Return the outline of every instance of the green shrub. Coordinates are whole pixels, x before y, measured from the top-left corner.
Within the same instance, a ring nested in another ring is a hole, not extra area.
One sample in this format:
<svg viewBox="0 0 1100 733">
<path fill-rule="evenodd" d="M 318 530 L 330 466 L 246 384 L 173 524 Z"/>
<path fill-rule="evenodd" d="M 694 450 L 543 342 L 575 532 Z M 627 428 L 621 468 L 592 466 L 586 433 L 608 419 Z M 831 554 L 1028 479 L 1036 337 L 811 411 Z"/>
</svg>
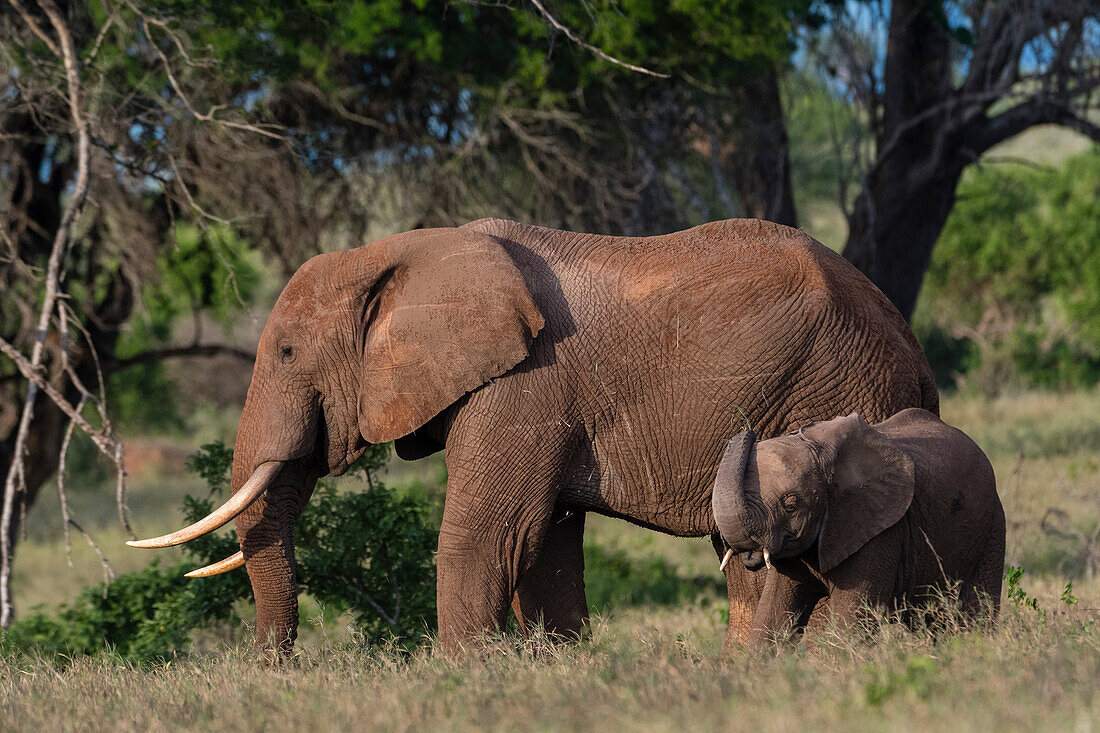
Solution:
<svg viewBox="0 0 1100 733">
<path fill-rule="evenodd" d="M 709 591 L 721 596 L 726 592 L 724 577 L 718 573 L 706 576 L 684 577 L 664 558 L 656 556 L 641 559 L 633 557 L 621 550 L 609 550 L 592 543 L 587 543 L 584 548 L 585 562 L 585 589 L 589 608 L 593 613 L 612 607 L 647 605 L 673 605 L 692 600 Z"/>
<path fill-rule="evenodd" d="M 363 493 L 339 494 L 331 483 L 320 485 L 298 524 L 298 571 L 302 587 L 328 608 L 352 613 L 356 631 L 371 641 L 397 638 L 415 641 L 435 627 L 436 574 L 434 555 L 438 533 L 426 520 L 427 509 L 423 503 L 409 497 L 400 497 L 377 484 Z"/>
<path fill-rule="evenodd" d="M 1060 170 L 986 166 L 968 174 L 959 187 L 959 200 L 937 243 L 914 319 L 914 329 L 925 346 L 942 387 L 964 381 L 984 392 L 995 392 L 1007 386 L 1075 387 L 1092 385 L 1100 381 L 1100 287 L 1100 150 L 1095 149 L 1068 160 Z"/>
<path fill-rule="evenodd" d="M 435 570 L 432 556 L 438 532 L 428 523 L 425 503 L 414 498 L 397 496 L 374 478 L 386 456 L 386 446 L 372 446 L 355 467 L 367 477 L 369 489 L 361 493 L 339 493 L 331 481 L 319 481 L 315 495 L 299 519 L 297 557 L 300 589 L 332 609 L 351 613 L 357 631 L 368 642 L 396 639 L 414 643 L 433 627 L 435 616 Z M 105 589 L 100 585 L 86 587 L 71 604 L 63 605 L 54 616 L 40 611 L 20 620 L 0 636 L 0 650 L 22 649 L 67 656 L 108 652 L 133 661 L 162 660 L 186 651 L 194 630 L 234 617 L 234 604 L 251 598 L 251 589 L 243 569 L 191 582 L 180 578 L 187 570 L 222 559 L 239 549 L 233 534 L 210 534 L 183 545 L 189 562 L 163 569 L 156 562 L 139 572 L 119 576 Z M 228 491 L 232 452 L 221 443 L 206 445 L 188 461 L 188 469 L 205 480 L 210 490 L 207 498 L 185 497 L 183 514 L 189 523 L 209 513 Z"/>
</svg>

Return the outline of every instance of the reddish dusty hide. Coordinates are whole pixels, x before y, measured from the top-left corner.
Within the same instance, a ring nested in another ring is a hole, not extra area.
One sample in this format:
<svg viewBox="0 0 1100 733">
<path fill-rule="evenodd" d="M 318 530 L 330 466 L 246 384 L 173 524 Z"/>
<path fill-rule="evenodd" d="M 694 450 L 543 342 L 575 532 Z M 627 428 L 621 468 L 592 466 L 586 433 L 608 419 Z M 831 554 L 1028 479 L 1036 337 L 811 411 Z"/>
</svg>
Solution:
<svg viewBox="0 0 1100 733">
<path fill-rule="evenodd" d="M 873 422 L 914 405 L 936 411 L 938 398 L 926 360 L 903 319 L 879 291 L 843 259 L 797 230 L 755 220 L 727 220 L 664 236 L 633 238 L 571 233 L 498 220 L 481 220 L 462 227 L 397 234 L 357 249 L 317 256 L 297 271 L 277 303 L 262 336 L 237 441 L 233 479 L 235 491 L 265 462 L 279 461 L 283 471 L 235 521 L 256 600 L 259 638 L 289 649 L 297 624 L 293 524 L 319 475 L 341 473 L 368 443 L 395 439 L 399 456 L 418 457 L 446 447 L 449 478 L 438 552 L 439 642 L 450 650 L 503 623 L 511 604 L 525 630 L 539 620 L 551 631 L 574 637 L 586 619 L 581 548 L 585 513 L 592 510 L 680 536 L 714 536 L 710 491 L 724 445 L 748 418 L 761 440 L 802 424 L 858 411 Z M 761 588 L 740 562 L 726 566 L 731 608 L 728 643 L 746 637 Z"/>
<path fill-rule="evenodd" d="M 446 406 L 527 358 L 528 344 L 545 323 L 521 275 L 503 248 L 489 237 L 459 229 L 422 233 L 414 249 L 407 248 L 408 234 L 381 240 L 373 249 L 377 260 L 366 265 L 369 271 L 392 273 L 375 285 L 366 321 L 375 321 L 364 348 L 358 423 L 363 437 L 370 443 L 388 442 L 404 436 L 428 422 Z"/>
</svg>

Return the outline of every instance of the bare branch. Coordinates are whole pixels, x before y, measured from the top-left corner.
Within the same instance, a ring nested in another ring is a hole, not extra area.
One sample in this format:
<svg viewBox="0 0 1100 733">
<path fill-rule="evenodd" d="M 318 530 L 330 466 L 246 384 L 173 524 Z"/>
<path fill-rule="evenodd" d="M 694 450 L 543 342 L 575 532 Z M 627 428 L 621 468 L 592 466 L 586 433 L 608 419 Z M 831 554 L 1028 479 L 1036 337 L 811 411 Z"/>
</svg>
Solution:
<svg viewBox="0 0 1100 733">
<path fill-rule="evenodd" d="M 65 398 L 59 390 L 41 375 L 41 368 L 35 368 L 31 362 L 6 340 L 0 338 L 0 351 L 14 361 L 22 374 L 38 390 L 43 392 L 79 427 L 89 435 L 100 451 L 113 459 L 115 439 L 103 430 L 92 427 Z"/>
<path fill-rule="evenodd" d="M 68 243 L 72 224 L 82 209 L 86 198 L 89 178 L 89 130 L 81 109 L 79 63 L 68 27 L 53 0 L 39 0 L 39 4 L 57 34 L 67 83 L 69 112 L 77 135 L 77 174 L 72 195 L 67 203 L 55 234 L 47 267 L 44 301 L 40 313 L 31 358 L 24 373 L 30 381 L 12 453 L 12 459 L 5 483 L 2 513 L 0 517 L 0 628 L 9 626 L 14 616 L 10 588 L 13 539 L 10 534 L 17 485 L 22 474 L 29 431 L 40 382 L 48 385 L 38 374 L 44 355 L 46 336 L 59 292 L 61 262 Z M 29 24 L 29 16 L 20 13 Z"/>
<path fill-rule="evenodd" d="M 65 487 L 66 466 L 68 450 L 74 430 L 75 422 L 70 420 L 65 433 L 60 452 L 59 458 L 57 482 L 59 498 L 62 516 L 63 535 L 68 566 L 73 568 L 71 540 L 69 531 L 71 518 Z M 78 415 L 82 410 L 86 400 L 82 397 L 75 409 Z"/>
<path fill-rule="evenodd" d="M 19 0 L 9 0 L 10 3 L 28 27 L 39 39 L 43 41 L 51 52 L 56 56 L 60 57 L 62 53 L 55 42 L 29 13 Z"/>
<path fill-rule="evenodd" d="M 81 534 L 96 554 L 100 561 L 103 572 L 103 598 L 107 597 L 109 584 L 114 580 L 115 574 L 109 562 L 97 544 L 88 532 L 78 523 L 74 520 L 70 519 L 69 524 Z"/>
<path fill-rule="evenodd" d="M 135 5 L 130 4 L 131 8 L 140 15 L 144 31 L 149 41 L 150 46 L 161 60 L 164 70 L 169 82 L 177 96 L 191 115 L 199 121 L 212 122 L 227 127 L 251 132 L 278 140 L 285 140 L 284 135 L 262 126 L 225 120 L 219 120 L 214 117 L 215 112 L 225 105 L 213 105 L 207 113 L 200 113 L 194 108 L 178 82 L 167 57 L 157 44 L 150 28 L 151 20 L 137 9 Z M 174 36 L 170 35 L 180 49 L 179 42 Z M 166 26 L 162 24 L 156 24 L 161 28 L 167 30 Z"/>
<path fill-rule="evenodd" d="M 1041 97 L 1035 97 L 974 126 L 973 131 L 966 136 L 966 141 L 971 150 L 981 153 L 999 143 L 1009 139 L 1038 124 L 1050 123 L 1073 129 L 1085 135 L 1094 141 L 1100 142 L 1100 126 L 1075 112 L 1067 102 Z"/>
<path fill-rule="evenodd" d="M 125 457 L 122 442 L 115 437 L 114 453 L 112 457 L 116 468 L 116 503 L 119 520 L 130 539 L 137 539 L 129 519 L 130 511 L 128 505 L 125 479 L 127 475 L 125 468 Z"/>
<path fill-rule="evenodd" d="M 223 344 L 205 344 L 149 350 L 133 356 L 108 362 L 112 369 L 119 370 L 136 365 L 153 363 L 172 358 L 226 355 L 234 357 L 248 363 L 254 362 L 256 357 L 255 353 Z"/>
<path fill-rule="evenodd" d="M 571 30 L 560 22 L 548 11 L 540 0 L 530 0 L 531 3 L 550 25 L 564 35 L 571 41 L 593 54 L 611 63 L 634 72 L 664 79 L 670 78 L 669 74 L 661 73 L 639 66 L 625 62 L 582 40 Z"/>
<path fill-rule="evenodd" d="M 86 62 L 89 66 L 93 64 L 98 54 L 102 44 L 105 39 L 107 34 L 116 20 L 112 13 L 107 19 L 100 30 L 93 44 L 92 50 L 89 53 Z"/>
</svg>

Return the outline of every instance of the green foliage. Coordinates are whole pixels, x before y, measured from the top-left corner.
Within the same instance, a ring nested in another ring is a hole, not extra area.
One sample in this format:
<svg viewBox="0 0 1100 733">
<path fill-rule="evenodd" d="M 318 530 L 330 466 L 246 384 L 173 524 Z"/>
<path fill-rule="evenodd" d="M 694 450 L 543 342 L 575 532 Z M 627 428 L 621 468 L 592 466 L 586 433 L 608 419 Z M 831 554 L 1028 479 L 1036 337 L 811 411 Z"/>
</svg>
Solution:
<svg viewBox="0 0 1100 733">
<path fill-rule="evenodd" d="M 724 577 L 717 573 L 712 576 L 683 577 L 664 557 L 650 556 L 643 559 L 632 557 L 621 550 L 609 550 L 589 542 L 584 548 L 585 562 L 585 589 L 590 611 L 597 612 L 612 607 L 647 605 L 673 605 L 693 600 L 709 591 L 721 596 L 725 591 Z"/>
<path fill-rule="evenodd" d="M 355 467 L 370 479 L 370 488 L 363 493 L 339 494 L 331 482 L 319 482 L 315 496 L 299 519 L 298 534 L 301 541 L 297 554 L 300 588 L 331 608 L 350 612 L 363 639 L 372 642 L 396 639 L 414 643 L 432 628 L 435 616 L 434 528 L 425 521 L 426 506 L 413 498 L 397 496 L 372 478 L 386 457 L 386 446 L 372 446 Z M 220 560 L 239 549 L 233 535 L 209 534 L 183 545 L 190 562 L 163 569 L 156 562 L 141 571 L 120 576 L 107 586 L 86 587 L 71 604 L 63 606 L 55 616 L 39 611 L 17 622 L 0 637 L 0 650 L 36 649 L 51 656 L 111 653 L 129 661 L 166 660 L 186 650 L 194 630 L 234 617 L 234 604 L 252 597 L 246 574 L 241 570 L 192 582 L 181 577 L 188 569 Z M 233 452 L 219 442 L 206 445 L 188 461 L 188 469 L 203 478 L 211 491 L 206 498 L 185 497 L 184 517 L 189 523 L 209 513 L 227 491 Z"/>
<path fill-rule="evenodd" d="M 955 375 L 964 375 L 982 390 L 995 391 L 1011 383 L 1048 387 L 1090 386 L 1100 378 L 1100 287 L 1100 150 L 1095 149 L 1070 159 L 1060 170 L 988 167 L 974 171 L 959 186 L 959 200 L 935 249 L 914 323 L 943 384 L 949 384 Z"/>
<path fill-rule="evenodd" d="M 122 359 L 172 343 L 178 324 L 193 322 L 201 313 L 227 327 L 253 298 L 260 284 L 261 266 L 258 253 L 249 247 L 248 243 L 228 227 L 218 224 L 202 228 L 180 223 L 173 230 L 174 242 L 157 258 L 157 275 L 142 287 L 143 312 L 130 321 L 117 346 L 117 356 Z M 186 428 L 186 418 L 176 397 L 178 384 L 167 376 L 163 363 L 135 364 L 110 376 L 111 407 L 118 419 L 132 428 L 145 430 L 176 431 Z M 150 400 L 149 395 L 159 395 L 160 399 Z"/>
<path fill-rule="evenodd" d="M 396 638 L 416 640 L 434 628 L 436 583 L 434 552 L 438 540 L 436 528 L 428 522 L 426 503 L 407 496 L 398 496 L 372 480 L 372 487 L 363 493 L 339 494 L 331 482 L 321 482 L 297 525 L 299 576 L 304 589 L 329 608 L 352 613 L 357 632 L 373 642 Z M 372 446 L 358 463 L 358 469 L 370 478 L 386 458 L 386 446 Z"/>
<path fill-rule="evenodd" d="M 181 223 L 174 228 L 174 246 L 165 251 L 157 260 L 159 275 L 155 286 L 145 291 L 143 299 L 151 313 L 146 327 L 153 338 L 168 338 L 171 324 L 182 316 L 190 314 L 195 308 L 210 314 L 224 325 L 251 298 L 259 283 L 260 271 L 257 256 L 234 230 L 220 224 L 209 225 L 203 228 Z"/>
<path fill-rule="evenodd" d="M 932 694 L 939 671 L 935 658 L 923 655 L 908 657 L 903 668 L 870 666 L 868 670 L 869 679 L 864 688 L 864 699 L 867 705 L 873 707 L 880 707 L 888 700 L 897 696 L 903 696 L 918 701 L 927 700 Z"/>
<path fill-rule="evenodd" d="M 220 440 L 201 446 L 199 450 L 187 458 L 185 464 L 188 471 L 202 479 L 206 484 L 211 494 L 222 494 L 228 491 L 233 451 Z"/>
<path fill-rule="evenodd" d="M 796 201 L 801 205 L 816 200 L 827 201 L 834 205 L 841 199 L 840 180 L 848 173 L 844 170 L 845 160 L 837 154 L 837 130 L 849 131 L 858 128 L 859 120 L 856 109 L 845 100 L 839 98 L 835 91 L 822 79 L 812 74 L 792 72 L 785 79 L 787 89 L 784 100 L 790 144 L 790 156 L 792 179 Z"/>
<path fill-rule="evenodd" d="M 1024 570 L 1017 566 L 1006 566 L 1004 575 L 1006 583 L 1006 598 L 1018 609 L 1028 608 L 1044 616 L 1046 612 L 1040 607 L 1036 598 L 1028 594 L 1019 584 L 1024 574 Z"/>
<path fill-rule="evenodd" d="M 1073 585 L 1072 581 L 1068 581 L 1061 594 L 1060 599 L 1062 603 L 1068 606 L 1072 606 L 1078 604 L 1078 598 L 1073 593 Z"/>
<path fill-rule="evenodd" d="M 218 3 L 171 0 L 159 3 L 175 17 L 203 20 L 201 43 L 209 44 L 216 57 L 225 59 L 232 72 L 251 78 L 260 70 L 268 83 L 308 74 L 324 91 L 334 91 L 343 81 L 339 73 L 348 56 L 373 57 L 430 69 L 438 82 L 456 73 L 477 85 L 525 82 L 560 83 L 554 76 L 569 71 L 571 85 L 592 81 L 621 70 L 587 51 L 565 44 L 553 49 L 545 41 L 549 33 L 545 19 L 523 7 L 495 5 L 456 5 L 440 0 L 330 0 L 295 4 L 293 8 L 259 2 Z M 581 36 L 608 53 L 665 70 L 683 70 L 708 83 L 729 79 L 733 71 L 714 60 L 785 59 L 793 47 L 790 36 L 792 15 L 808 12 L 811 3 L 801 0 L 772 0 L 768 2 L 683 0 L 667 3 L 646 0 L 599 0 L 587 2 L 558 2 L 551 7 L 555 16 Z M 377 63 L 377 69 L 393 68 L 397 63 Z"/>
<path fill-rule="evenodd" d="M 167 658 L 186 646 L 190 630 L 201 623 L 227 618 L 231 612 L 231 604 L 237 593 L 224 588 L 225 580 L 195 592 L 196 585 L 180 591 L 182 566 L 162 570 L 155 562 L 144 570 L 121 576 L 109 585 L 105 594 L 100 586 L 85 588 L 73 603 L 63 607 L 55 617 L 39 612 L 17 622 L 2 637 L 3 647 L 34 648 L 49 656 L 112 653 L 124 659 L 137 660 Z"/>
<path fill-rule="evenodd" d="M 162 569 L 155 561 L 144 570 L 119 576 L 105 588 L 100 585 L 86 587 L 71 604 L 63 605 L 55 616 L 39 611 L 16 622 L 0 638 L 0 649 L 34 649 L 51 656 L 70 656 L 109 653 L 123 659 L 137 661 L 168 659 L 187 648 L 192 630 L 233 617 L 233 604 L 251 593 L 244 573 L 225 574 L 198 582 L 188 581 L 181 576 L 193 566 L 187 563 Z M 228 537 L 207 535 L 186 548 L 194 563 L 207 564 L 234 552 L 236 543 Z M 186 511 L 188 522 L 197 519 L 210 504 L 189 499 Z"/>
</svg>

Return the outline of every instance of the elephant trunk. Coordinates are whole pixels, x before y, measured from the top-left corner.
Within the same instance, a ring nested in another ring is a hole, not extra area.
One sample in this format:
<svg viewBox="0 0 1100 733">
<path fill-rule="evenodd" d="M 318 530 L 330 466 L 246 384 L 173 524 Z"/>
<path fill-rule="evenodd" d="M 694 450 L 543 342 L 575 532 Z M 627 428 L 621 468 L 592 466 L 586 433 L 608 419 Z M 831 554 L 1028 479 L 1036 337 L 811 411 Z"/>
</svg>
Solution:
<svg viewBox="0 0 1100 733">
<path fill-rule="evenodd" d="M 235 520 L 247 571 L 253 591 L 256 605 L 256 642 L 262 647 L 280 652 L 288 652 L 297 636 L 298 610 L 294 544 L 294 526 L 297 515 L 297 500 L 287 491 L 279 491 L 258 501 Z"/>
<path fill-rule="evenodd" d="M 760 543 L 757 539 L 760 535 L 759 530 L 763 527 L 764 519 L 762 514 L 753 502 L 747 500 L 742 491 L 734 491 L 730 503 L 730 511 L 726 516 L 721 534 L 727 545 L 738 553 L 756 549 L 760 549 Z"/>
<path fill-rule="evenodd" d="M 752 459 L 755 453 L 756 438 L 752 431 L 745 431 L 733 437 L 729 442 L 719 465 L 712 496 L 712 509 L 716 524 L 726 545 L 736 553 L 759 549 L 759 543 L 752 538 L 758 537 L 766 519 L 760 497 L 759 475 Z"/>
<path fill-rule="evenodd" d="M 309 466 L 307 460 L 280 461 L 282 468 L 275 483 L 236 517 L 235 521 L 245 566 L 252 586 L 256 607 L 256 642 L 262 648 L 282 653 L 289 652 L 297 635 L 298 609 L 294 538 L 296 520 L 311 493 L 317 477 L 316 469 Z M 235 449 L 231 485 L 235 495 L 247 482 L 259 453 L 255 446 L 263 436 L 255 430 L 250 419 L 251 413 L 247 405 L 239 427 Z"/>
</svg>

